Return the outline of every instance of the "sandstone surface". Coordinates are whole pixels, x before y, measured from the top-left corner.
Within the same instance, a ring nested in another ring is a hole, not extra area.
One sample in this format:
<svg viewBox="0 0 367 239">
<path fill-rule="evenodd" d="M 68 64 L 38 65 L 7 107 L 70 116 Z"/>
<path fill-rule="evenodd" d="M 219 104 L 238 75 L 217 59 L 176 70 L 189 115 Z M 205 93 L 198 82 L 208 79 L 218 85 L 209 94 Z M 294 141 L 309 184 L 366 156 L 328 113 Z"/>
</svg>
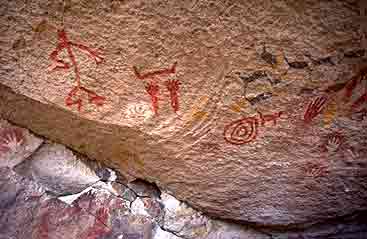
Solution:
<svg viewBox="0 0 367 239">
<path fill-rule="evenodd" d="M 306 1 L 298 2 L 286 0 L 216 1 L 187 0 L 179 1 L 89 1 L 25 1 L 16 0 L 3 2 L 0 7 L 0 116 L 45 137 L 72 148 L 119 171 L 129 182 L 139 179 L 145 179 L 209 215 L 260 225 L 282 227 L 289 226 L 302 227 L 333 218 L 353 214 L 367 209 L 367 127 L 366 8 L 362 1 Z"/>
</svg>

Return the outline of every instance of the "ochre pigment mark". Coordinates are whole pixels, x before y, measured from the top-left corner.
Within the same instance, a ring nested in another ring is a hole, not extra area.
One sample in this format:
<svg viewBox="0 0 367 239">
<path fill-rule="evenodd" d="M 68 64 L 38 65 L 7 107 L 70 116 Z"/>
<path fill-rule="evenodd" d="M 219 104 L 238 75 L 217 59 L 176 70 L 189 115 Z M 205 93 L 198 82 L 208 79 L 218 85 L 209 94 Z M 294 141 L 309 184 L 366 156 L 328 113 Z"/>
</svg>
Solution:
<svg viewBox="0 0 367 239">
<path fill-rule="evenodd" d="M 15 151 L 17 147 L 24 143 L 24 138 L 23 131 L 17 128 L 5 128 L 0 130 L 0 153 L 6 153 L 10 151 Z"/>
<path fill-rule="evenodd" d="M 53 62 L 49 68 L 51 71 L 55 70 L 64 69 L 68 69 L 72 67 L 75 74 L 75 82 L 76 86 L 69 92 L 65 100 L 65 104 L 68 106 L 77 105 L 79 113 L 83 105 L 83 102 L 80 94 L 84 92 L 87 94 L 88 99 L 89 103 L 99 106 L 103 105 L 105 98 L 96 94 L 95 92 L 86 88 L 81 85 L 80 73 L 77 61 L 74 54 L 72 47 L 75 47 L 87 54 L 90 57 L 95 60 L 96 64 L 100 64 L 104 59 L 94 51 L 87 46 L 69 41 L 66 33 L 64 29 L 60 29 L 62 30 L 58 30 L 58 44 L 55 50 L 50 54 L 50 58 Z M 58 56 L 64 48 L 65 49 L 69 58 L 72 63 L 68 63 L 63 60 L 59 59 Z"/>
<path fill-rule="evenodd" d="M 171 68 L 153 71 L 145 73 L 144 74 L 139 72 L 136 66 L 133 66 L 134 73 L 138 79 L 143 80 L 149 80 L 146 86 L 146 91 L 150 96 L 153 110 L 156 115 L 158 114 L 158 110 L 159 106 L 158 102 L 159 100 L 159 86 L 157 80 L 161 77 L 166 77 L 176 72 L 176 68 L 177 62 L 175 62 Z M 170 79 L 165 82 L 166 87 L 170 94 L 171 106 L 174 112 L 178 112 L 179 108 L 178 93 L 180 84 L 179 80 L 172 80 Z"/>
<path fill-rule="evenodd" d="M 256 139 L 258 132 L 259 125 L 260 126 L 264 127 L 266 122 L 272 121 L 275 127 L 276 121 L 284 112 L 279 112 L 272 114 L 263 115 L 263 114 L 259 112 L 259 117 L 254 116 L 252 117 L 245 117 L 241 119 L 235 121 L 231 123 L 224 128 L 224 139 L 229 143 L 237 145 L 240 145 L 248 143 Z"/>
<path fill-rule="evenodd" d="M 305 111 L 303 119 L 305 123 L 310 123 L 314 118 L 320 114 L 325 106 L 327 99 L 325 96 L 320 96 L 310 102 L 307 107 L 306 111 Z"/>
</svg>

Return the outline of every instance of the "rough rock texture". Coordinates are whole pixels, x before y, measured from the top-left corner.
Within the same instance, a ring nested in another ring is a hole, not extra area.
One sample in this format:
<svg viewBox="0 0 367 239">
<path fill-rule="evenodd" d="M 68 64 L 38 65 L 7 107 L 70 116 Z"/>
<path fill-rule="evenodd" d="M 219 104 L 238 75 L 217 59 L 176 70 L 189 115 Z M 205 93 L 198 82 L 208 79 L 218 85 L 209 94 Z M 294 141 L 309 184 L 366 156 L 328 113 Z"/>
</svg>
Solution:
<svg viewBox="0 0 367 239">
<path fill-rule="evenodd" d="M 180 1 L 73 1 L 15 1 L 4 2 L 0 7 L 0 115 L 39 134 L 71 147 L 93 159 L 100 160 L 117 169 L 130 181 L 142 178 L 154 183 L 198 209 L 218 217 L 271 226 L 304 226 L 367 209 L 367 124 L 366 11 L 364 1 L 320 1 L 314 0 L 298 2 L 285 0 L 217 1 L 184 0 Z"/>
<path fill-rule="evenodd" d="M 30 177 L 44 186 L 49 191 L 57 195 L 77 193 L 100 180 L 100 179 L 93 170 L 89 168 L 86 164 L 75 156 L 72 151 L 65 148 L 65 146 L 58 144 L 46 144 L 41 148 L 26 162 L 14 169 L 21 175 Z"/>
</svg>

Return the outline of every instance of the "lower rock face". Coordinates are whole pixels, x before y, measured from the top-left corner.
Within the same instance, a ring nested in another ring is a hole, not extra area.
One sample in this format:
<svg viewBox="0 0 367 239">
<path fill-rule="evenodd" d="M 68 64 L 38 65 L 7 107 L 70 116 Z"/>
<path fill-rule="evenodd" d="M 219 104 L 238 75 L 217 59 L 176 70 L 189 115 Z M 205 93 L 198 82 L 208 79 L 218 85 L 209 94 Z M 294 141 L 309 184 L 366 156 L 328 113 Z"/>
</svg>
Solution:
<svg viewBox="0 0 367 239">
<path fill-rule="evenodd" d="M 14 167 L 0 167 L 0 239 L 144 239 L 318 239 L 322 238 L 345 239 L 365 239 L 367 235 L 367 213 L 360 213 L 319 223 L 302 230 L 289 230 L 285 227 L 281 229 L 271 228 L 259 228 L 252 225 L 237 224 L 214 219 L 192 208 L 186 203 L 178 200 L 170 194 L 163 192 L 156 186 L 142 180 L 136 180 L 126 185 L 114 180 L 118 179 L 113 171 L 107 168 L 95 167 L 95 163 L 85 158 L 81 159 L 73 152 L 61 145 L 50 142 L 44 144 L 26 160 Z M 109 172 L 109 177 L 102 173 L 98 179 L 94 170 L 98 172 Z M 78 180 L 79 184 L 73 186 L 73 180 Z M 54 178 L 49 176 L 50 172 L 54 173 Z M 79 194 L 68 195 L 71 192 Z M 56 195 L 65 195 L 60 198 Z M 7 123 L 9 127 L 13 126 Z"/>
<path fill-rule="evenodd" d="M 88 167 L 69 150 L 65 148 L 65 146 L 54 144 L 46 144 L 41 148 L 26 162 L 19 166 L 15 169 L 19 174 L 27 176 L 42 184 L 48 191 L 57 195 L 77 193 L 100 180 L 100 179 L 93 170 Z"/>
</svg>

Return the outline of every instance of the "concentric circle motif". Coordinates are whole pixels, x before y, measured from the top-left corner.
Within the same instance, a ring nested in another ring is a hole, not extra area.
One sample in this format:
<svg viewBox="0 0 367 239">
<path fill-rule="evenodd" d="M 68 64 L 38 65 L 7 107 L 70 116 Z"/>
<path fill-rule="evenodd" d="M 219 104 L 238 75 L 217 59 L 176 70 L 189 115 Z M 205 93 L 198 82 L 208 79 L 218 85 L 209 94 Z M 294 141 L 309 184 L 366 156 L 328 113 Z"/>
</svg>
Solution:
<svg viewBox="0 0 367 239">
<path fill-rule="evenodd" d="M 225 127 L 224 130 L 223 135 L 224 133 L 224 139 L 229 143 L 237 145 L 240 145 L 248 143 L 255 139 L 257 137 L 258 127 L 258 119 L 255 117 L 246 117 L 239 120 L 233 122 Z"/>
</svg>

